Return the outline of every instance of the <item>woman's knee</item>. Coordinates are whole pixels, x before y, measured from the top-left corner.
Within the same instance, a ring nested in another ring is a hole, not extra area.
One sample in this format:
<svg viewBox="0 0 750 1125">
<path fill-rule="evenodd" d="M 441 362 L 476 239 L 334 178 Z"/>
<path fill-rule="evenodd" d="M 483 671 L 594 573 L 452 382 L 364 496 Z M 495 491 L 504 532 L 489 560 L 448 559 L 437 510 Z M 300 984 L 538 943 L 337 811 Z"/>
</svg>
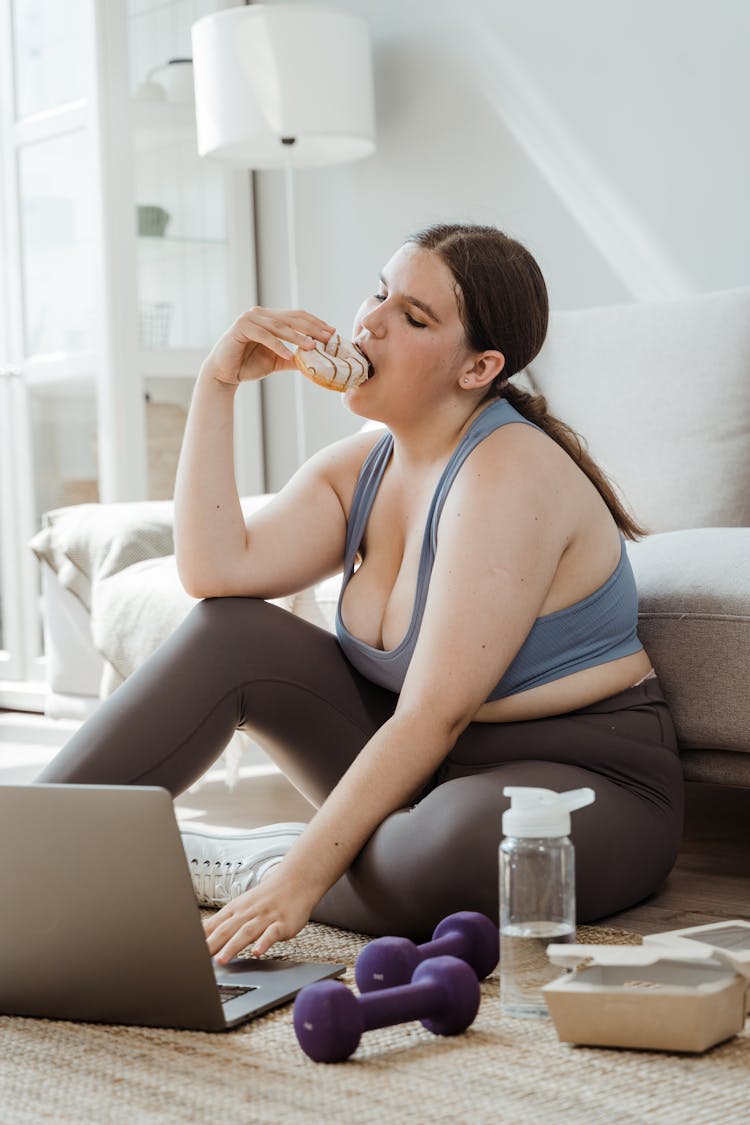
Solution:
<svg viewBox="0 0 750 1125">
<path fill-rule="evenodd" d="M 644 800 L 642 796 L 626 790 L 610 792 L 606 785 L 599 790 L 597 798 L 598 808 L 591 807 L 574 815 L 572 838 L 575 847 L 577 916 L 579 922 L 594 922 L 630 908 L 658 891 L 674 866 L 679 852 L 682 830 L 681 805 Z"/>
<path fill-rule="evenodd" d="M 195 669 L 227 686 L 252 677 L 261 671 L 268 672 L 277 656 L 282 657 L 284 666 L 288 663 L 290 643 L 288 633 L 295 625 L 304 624 L 284 610 L 259 598 L 241 597 L 218 597 L 197 601 L 182 623 L 165 644 L 163 654 L 166 659 L 188 660 Z"/>
<path fill-rule="evenodd" d="M 194 605 L 186 619 L 194 630 L 208 637 L 216 635 L 226 639 L 234 634 L 247 634 L 247 630 L 258 623 L 262 623 L 269 605 L 263 599 L 246 597 L 216 597 L 200 600 Z"/>
</svg>

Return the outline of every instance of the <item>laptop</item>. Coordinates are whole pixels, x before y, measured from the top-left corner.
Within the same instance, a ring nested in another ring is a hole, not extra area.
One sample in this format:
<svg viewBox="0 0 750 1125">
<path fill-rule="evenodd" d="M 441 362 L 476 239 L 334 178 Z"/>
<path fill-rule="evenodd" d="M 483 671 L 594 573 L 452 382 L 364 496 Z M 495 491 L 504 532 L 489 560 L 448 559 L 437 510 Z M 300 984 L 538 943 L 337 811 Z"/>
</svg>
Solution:
<svg viewBox="0 0 750 1125">
<path fill-rule="evenodd" d="M 209 1031 L 225 1031 L 290 1000 L 308 983 L 343 975 L 345 965 L 276 959 L 235 959 L 226 966 L 217 966 L 209 954 L 170 795 L 164 788 L 49 784 L 0 786 L 0 1014 Z"/>
</svg>

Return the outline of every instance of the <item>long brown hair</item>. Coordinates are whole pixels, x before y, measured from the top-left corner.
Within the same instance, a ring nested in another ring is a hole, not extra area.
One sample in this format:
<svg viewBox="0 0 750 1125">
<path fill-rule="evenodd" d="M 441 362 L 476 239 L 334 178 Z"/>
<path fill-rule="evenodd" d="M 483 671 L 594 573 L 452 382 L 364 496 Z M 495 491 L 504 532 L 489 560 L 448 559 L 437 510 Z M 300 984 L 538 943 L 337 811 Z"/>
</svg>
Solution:
<svg viewBox="0 0 750 1125">
<path fill-rule="evenodd" d="M 545 282 L 536 260 L 524 246 L 494 227 L 464 224 L 438 224 L 410 235 L 406 241 L 439 255 L 451 271 L 456 282 L 458 307 L 468 345 L 472 351 L 498 350 L 505 356 L 505 366 L 490 390 L 489 395 L 504 397 L 529 421 L 537 425 L 574 460 L 596 488 L 625 538 L 634 540 L 647 534 L 624 506 L 613 483 L 589 454 L 584 439 L 569 426 L 549 412 L 544 395 L 531 394 L 506 382 L 527 367 L 538 353 L 546 336 L 549 317 L 549 302 Z"/>
</svg>

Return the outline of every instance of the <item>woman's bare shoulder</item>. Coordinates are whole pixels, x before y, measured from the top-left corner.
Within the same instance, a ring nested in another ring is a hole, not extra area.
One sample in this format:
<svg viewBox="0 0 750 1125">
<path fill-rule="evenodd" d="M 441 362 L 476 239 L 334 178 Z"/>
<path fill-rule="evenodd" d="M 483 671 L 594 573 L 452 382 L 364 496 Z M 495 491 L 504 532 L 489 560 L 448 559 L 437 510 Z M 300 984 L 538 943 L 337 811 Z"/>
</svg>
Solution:
<svg viewBox="0 0 750 1125">
<path fill-rule="evenodd" d="M 550 526 L 565 528 L 568 535 L 579 521 L 582 498 L 578 488 L 578 477 L 587 483 L 585 476 L 564 450 L 545 433 L 534 427 L 519 423 L 500 427 L 488 435 L 471 452 L 459 471 L 445 507 L 446 514 L 465 511 L 469 499 L 473 510 L 480 519 L 483 506 L 491 502 L 495 513 L 509 523 L 539 518 L 541 512 Z"/>
<path fill-rule="evenodd" d="M 318 456 L 321 462 L 321 468 L 339 497 L 345 511 L 349 510 L 351 500 L 361 468 L 370 452 L 386 432 L 384 426 L 376 429 L 361 430 L 326 447 Z"/>
<path fill-rule="evenodd" d="M 520 422 L 498 427 L 480 442 L 467 459 L 470 475 L 474 470 L 489 488 L 495 484 L 497 472 L 512 472 L 526 478 L 530 477 L 544 485 L 557 484 L 561 474 L 571 479 L 585 479 L 585 475 L 569 454 L 549 435 L 535 426 Z"/>
</svg>

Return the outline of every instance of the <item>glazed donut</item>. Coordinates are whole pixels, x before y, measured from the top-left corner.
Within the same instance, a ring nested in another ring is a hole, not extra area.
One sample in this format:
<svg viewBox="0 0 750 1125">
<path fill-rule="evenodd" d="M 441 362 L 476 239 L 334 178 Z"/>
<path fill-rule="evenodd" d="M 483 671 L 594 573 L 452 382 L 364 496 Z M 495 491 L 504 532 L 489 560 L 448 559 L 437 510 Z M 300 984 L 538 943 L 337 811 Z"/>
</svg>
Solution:
<svg viewBox="0 0 750 1125">
<path fill-rule="evenodd" d="M 334 333 L 326 344 L 317 341 L 313 350 L 298 349 L 294 356 L 295 366 L 310 380 L 323 387 L 340 392 L 363 383 L 368 377 L 369 363 L 365 356 L 350 342 L 341 338 L 338 333 Z"/>
</svg>

